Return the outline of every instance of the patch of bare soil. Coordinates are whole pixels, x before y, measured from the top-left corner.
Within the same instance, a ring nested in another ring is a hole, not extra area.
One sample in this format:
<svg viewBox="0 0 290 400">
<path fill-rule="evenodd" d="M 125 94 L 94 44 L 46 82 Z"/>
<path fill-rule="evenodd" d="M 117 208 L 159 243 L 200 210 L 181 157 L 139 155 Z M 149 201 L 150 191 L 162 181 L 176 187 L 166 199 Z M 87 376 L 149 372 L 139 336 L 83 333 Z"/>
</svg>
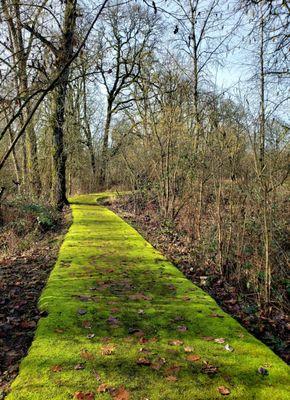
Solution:
<svg viewBox="0 0 290 400">
<path fill-rule="evenodd" d="M 185 276 L 210 294 L 224 310 L 235 318 L 251 333 L 267 345 L 286 362 L 290 363 L 290 339 L 289 335 L 290 329 L 290 323 L 289 318 L 286 313 L 277 306 L 273 305 L 270 315 L 264 315 L 258 308 L 254 298 L 249 294 L 241 297 L 239 288 L 234 285 L 234 281 L 228 280 L 217 275 L 214 268 L 209 264 L 205 266 L 196 263 L 195 259 L 191 256 L 193 244 L 189 241 L 187 237 L 176 231 L 168 233 L 162 229 L 161 222 L 154 213 L 144 211 L 139 214 L 134 212 L 132 204 L 123 200 L 117 200 L 110 204 L 106 205 L 137 229 L 154 247 L 160 251 L 183 272 Z"/>
<path fill-rule="evenodd" d="M 37 323 L 41 315 L 37 307 L 39 297 L 51 271 L 55 263 L 60 245 L 63 237 L 69 226 L 68 217 L 54 232 L 46 232 L 40 240 L 34 243 L 30 249 L 20 254 L 16 254 L 0 259 L 0 399 L 4 398 L 9 389 L 10 384 L 17 374 L 20 361 L 26 354 L 32 342 Z"/>
</svg>

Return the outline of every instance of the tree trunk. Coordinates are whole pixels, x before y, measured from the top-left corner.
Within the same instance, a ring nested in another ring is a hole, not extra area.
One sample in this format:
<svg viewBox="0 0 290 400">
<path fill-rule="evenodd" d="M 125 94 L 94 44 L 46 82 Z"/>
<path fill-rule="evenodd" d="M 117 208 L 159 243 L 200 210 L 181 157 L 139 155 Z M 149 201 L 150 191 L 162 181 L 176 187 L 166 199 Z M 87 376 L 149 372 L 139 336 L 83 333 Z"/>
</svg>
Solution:
<svg viewBox="0 0 290 400">
<path fill-rule="evenodd" d="M 102 149 L 101 160 L 99 179 L 99 189 L 102 190 L 104 189 L 106 181 L 106 176 L 108 161 L 108 153 L 109 135 L 112 116 L 112 102 L 110 98 L 108 100 L 106 119 L 104 132 Z"/>
<path fill-rule="evenodd" d="M 69 74 L 69 68 L 67 68 L 62 77 L 60 82 L 55 90 L 54 107 L 54 111 L 52 127 L 53 151 L 53 201 L 57 208 L 61 209 L 68 203 L 66 195 L 66 156 L 64 146 L 64 131 L 65 107 Z M 57 68 L 56 75 L 61 71 L 73 54 L 73 39 L 75 27 L 76 15 L 76 0 L 67 0 L 63 25 L 63 36 L 56 63 Z"/>
<path fill-rule="evenodd" d="M 14 54 L 13 57 L 17 75 L 16 76 L 17 81 L 18 96 L 22 97 L 29 92 L 28 86 L 27 63 L 27 53 L 24 47 L 22 32 L 19 3 L 16 2 L 11 5 L 13 8 L 16 18 L 16 23 L 13 22 L 6 0 L 2 0 L 3 9 L 9 25 L 9 29 L 11 44 L 14 50 Z M 37 196 L 39 196 L 41 192 L 41 185 L 38 161 L 37 146 L 37 141 L 34 126 L 32 121 L 27 130 L 26 134 L 26 138 L 24 146 L 26 146 L 25 152 L 24 165 L 25 169 L 27 168 L 30 190 Z M 24 110 L 24 120 L 30 113 L 30 108 L 28 104 Z"/>
<path fill-rule="evenodd" d="M 85 135 L 86 135 L 87 142 L 87 146 L 89 151 L 91 164 L 92 169 L 93 181 L 91 185 L 91 190 L 94 190 L 96 182 L 95 183 L 96 175 L 96 160 L 91 131 L 90 124 L 88 119 L 87 110 L 87 96 L 86 79 L 85 72 L 84 70 L 83 81 L 83 97 L 84 105 L 83 103 L 84 111 Z"/>
<path fill-rule="evenodd" d="M 266 312 L 270 302 L 271 292 L 271 278 L 270 249 L 270 221 L 269 214 L 267 178 L 265 168 L 265 130 L 266 126 L 265 107 L 265 74 L 264 59 L 265 55 L 264 51 L 265 43 L 265 24 L 263 12 L 263 5 L 261 2 L 260 9 L 260 52 L 259 56 L 260 62 L 260 102 L 259 125 L 259 168 L 260 166 L 259 174 L 261 191 L 262 207 L 263 232 L 264 240 L 264 299 L 266 308 Z"/>
</svg>

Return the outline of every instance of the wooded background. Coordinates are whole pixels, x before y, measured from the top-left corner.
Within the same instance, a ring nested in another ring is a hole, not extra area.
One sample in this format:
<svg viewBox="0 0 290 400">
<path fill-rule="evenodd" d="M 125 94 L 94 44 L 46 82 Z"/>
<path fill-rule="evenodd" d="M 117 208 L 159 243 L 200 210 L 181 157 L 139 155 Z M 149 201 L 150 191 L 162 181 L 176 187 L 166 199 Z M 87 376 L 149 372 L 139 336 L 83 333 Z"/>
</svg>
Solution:
<svg viewBox="0 0 290 400">
<path fill-rule="evenodd" d="M 95 192 L 109 189 L 131 191 L 135 212 L 154 214 L 163 226 L 183 233 L 190 244 L 196 265 L 212 271 L 238 286 L 246 295 L 254 298 L 258 307 L 268 313 L 274 308 L 286 307 L 288 287 L 287 272 L 289 246 L 287 224 L 289 213 L 289 31 L 290 7 L 287 1 L 214 0 L 120 1 L 35 0 L 31 2 L 12 0 L 1 0 L 0 41 L 0 141 L 0 175 L 2 200 L 21 199 L 25 201 L 48 203 L 60 209 L 67 203 L 67 197 L 77 193 Z M 234 84 L 222 86 L 216 79 L 217 71 L 222 71 L 226 83 L 239 71 L 240 75 Z"/>
</svg>

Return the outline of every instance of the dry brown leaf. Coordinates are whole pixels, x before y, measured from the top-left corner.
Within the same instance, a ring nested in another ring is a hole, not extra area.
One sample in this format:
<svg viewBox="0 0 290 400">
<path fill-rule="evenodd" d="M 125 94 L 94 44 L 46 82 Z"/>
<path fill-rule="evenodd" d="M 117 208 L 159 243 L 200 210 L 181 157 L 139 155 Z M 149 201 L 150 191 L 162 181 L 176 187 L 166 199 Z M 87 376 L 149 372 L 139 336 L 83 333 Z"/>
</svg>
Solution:
<svg viewBox="0 0 290 400">
<path fill-rule="evenodd" d="M 193 349 L 191 346 L 186 346 L 185 345 L 184 350 L 186 353 L 190 353 L 194 350 Z"/>
<path fill-rule="evenodd" d="M 109 386 L 106 384 L 104 383 L 100 385 L 99 386 L 97 390 L 98 393 L 104 393 L 108 391 L 109 390 Z"/>
<path fill-rule="evenodd" d="M 92 328 L 91 323 L 89 320 L 85 320 L 82 322 L 82 326 L 87 329 L 91 329 Z"/>
<path fill-rule="evenodd" d="M 151 366 L 152 369 L 156 370 L 160 370 L 161 368 L 166 362 L 165 358 L 161 357 L 157 357 L 159 358 L 153 362 Z"/>
<path fill-rule="evenodd" d="M 225 343 L 225 338 L 218 338 L 214 339 L 214 342 L 222 344 Z"/>
<path fill-rule="evenodd" d="M 219 370 L 218 367 L 215 366 L 210 364 L 206 361 L 205 360 L 204 365 L 202 368 L 202 372 L 208 375 L 215 375 L 218 371 Z"/>
<path fill-rule="evenodd" d="M 178 339 L 174 340 L 172 340 L 168 342 L 170 344 L 168 345 L 177 346 L 183 345 L 183 341 Z"/>
<path fill-rule="evenodd" d="M 210 336 L 205 336 L 201 338 L 204 340 L 207 341 L 214 341 L 214 337 Z"/>
<path fill-rule="evenodd" d="M 76 393 L 75 391 L 74 398 L 76 400 L 94 400 L 95 398 L 95 394 L 92 392 L 87 392 L 77 391 Z"/>
<path fill-rule="evenodd" d="M 170 375 L 166 377 L 166 380 L 172 382 L 176 382 L 177 381 L 177 377 L 173 375 Z"/>
<path fill-rule="evenodd" d="M 173 365 L 169 367 L 165 370 L 165 373 L 168 375 L 174 375 L 178 373 L 180 371 L 181 367 L 182 366 L 177 365 Z"/>
<path fill-rule="evenodd" d="M 149 359 L 142 357 L 138 359 L 137 362 L 138 365 L 149 366 L 151 365 L 151 361 Z"/>
<path fill-rule="evenodd" d="M 76 370 L 83 370 L 85 367 L 85 365 L 81 363 L 77 364 L 76 364 L 74 368 Z"/>
<path fill-rule="evenodd" d="M 129 400 L 130 398 L 130 393 L 126 390 L 124 386 L 122 386 L 112 391 L 112 398 L 115 400 Z"/>
<path fill-rule="evenodd" d="M 53 331 L 60 334 L 61 334 L 65 332 L 65 330 L 61 328 L 57 328 Z"/>
<path fill-rule="evenodd" d="M 216 318 L 224 318 L 224 316 L 216 313 L 213 313 L 209 315 L 209 317 Z"/>
<path fill-rule="evenodd" d="M 187 331 L 188 330 L 187 326 L 183 325 L 179 326 L 177 328 L 178 331 L 183 332 Z"/>
<path fill-rule="evenodd" d="M 81 358 L 82 358 L 89 361 L 94 359 L 95 357 L 94 355 L 87 350 L 82 350 L 80 354 Z"/>
<path fill-rule="evenodd" d="M 201 357 L 198 355 L 191 354 L 187 356 L 186 359 L 191 362 L 195 362 L 200 360 Z"/>
<path fill-rule="evenodd" d="M 61 372 L 62 370 L 62 366 L 58 365 L 55 365 L 51 367 L 51 371 L 54 372 Z"/>
<path fill-rule="evenodd" d="M 112 355 L 115 351 L 115 345 L 104 345 L 106 346 L 102 346 L 101 350 L 101 354 L 104 355 Z"/>
<path fill-rule="evenodd" d="M 229 389 L 228 388 L 224 386 L 220 386 L 219 388 L 218 386 L 218 390 L 220 394 L 225 395 L 229 395 L 231 393 Z"/>
<path fill-rule="evenodd" d="M 147 296 L 142 293 L 136 293 L 134 294 L 129 296 L 130 299 L 133 300 L 144 300 L 148 301 L 152 299 L 151 298 L 150 296 Z"/>
</svg>

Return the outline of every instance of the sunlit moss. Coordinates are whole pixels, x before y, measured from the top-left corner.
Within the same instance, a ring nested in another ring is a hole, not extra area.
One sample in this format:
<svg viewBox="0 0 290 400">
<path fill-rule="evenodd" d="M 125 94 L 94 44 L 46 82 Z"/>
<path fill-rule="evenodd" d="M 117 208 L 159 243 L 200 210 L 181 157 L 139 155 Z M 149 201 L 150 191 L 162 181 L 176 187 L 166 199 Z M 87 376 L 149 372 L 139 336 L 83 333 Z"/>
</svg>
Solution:
<svg viewBox="0 0 290 400">
<path fill-rule="evenodd" d="M 231 390 L 230 399 L 252 399 L 287 399 L 288 367 L 273 352 L 252 336 L 233 319 L 223 312 L 209 296 L 186 279 L 183 275 L 132 228 L 112 212 L 95 202 L 107 195 L 90 195 L 76 197 L 72 202 L 73 223 L 61 248 L 58 260 L 40 300 L 40 308 L 48 311 L 48 317 L 40 319 L 33 344 L 27 357 L 22 361 L 19 375 L 13 384 L 8 400 L 57 400 L 72 399 L 75 391 L 96 392 L 96 399 L 111 399 L 110 393 L 97 393 L 98 386 L 104 382 L 110 387 L 125 386 L 134 400 L 218 399 L 222 397 L 217 388 L 224 385 Z M 192 354 L 200 356 L 199 361 L 189 362 L 183 346 L 192 347 Z M 219 369 L 212 376 L 205 373 L 205 361 Z M 138 365 L 137 361 L 141 356 L 151 361 L 151 366 Z M 113 345 L 112 355 L 104 355 L 104 345 Z M 268 377 L 258 373 L 259 367 L 264 367 L 269 373 Z M 225 338 L 225 343 L 217 343 L 207 337 Z M 183 345 L 172 345 L 171 340 L 183 340 Z M 224 347 L 227 342 L 235 351 L 227 351 Z M 177 380 L 173 381 L 167 376 L 176 376 Z M 80 363 L 83 369 L 76 368 Z"/>
</svg>

